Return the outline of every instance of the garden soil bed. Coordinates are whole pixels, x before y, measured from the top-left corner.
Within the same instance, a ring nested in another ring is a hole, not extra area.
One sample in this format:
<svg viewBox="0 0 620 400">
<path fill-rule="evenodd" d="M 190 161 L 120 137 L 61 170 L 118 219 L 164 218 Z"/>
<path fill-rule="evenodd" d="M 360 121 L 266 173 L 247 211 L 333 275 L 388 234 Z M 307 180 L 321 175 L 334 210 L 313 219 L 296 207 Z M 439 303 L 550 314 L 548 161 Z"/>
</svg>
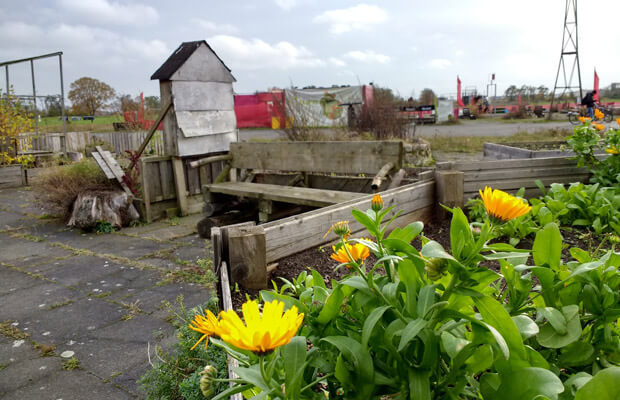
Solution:
<svg viewBox="0 0 620 400">
<path fill-rule="evenodd" d="M 343 278 L 349 272 L 344 268 L 334 270 L 338 263 L 330 258 L 332 251 L 330 246 L 322 246 L 304 251 L 280 260 L 277 268 L 270 273 L 269 282 L 274 282 L 280 287 L 284 282 L 278 278 L 283 278 L 292 282 L 303 271 L 315 270 L 323 276 L 325 283 L 329 286 L 332 279 L 338 280 Z M 572 259 L 569 250 L 573 247 L 578 247 L 587 251 L 594 251 L 601 243 L 601 238 L 586 231 L 562 228 L 562 233 L 564 246 L 563 253 L 563 259 L 567 261 Z M 450 251 L 450 219 L 442 221 L 435 221 L 425 226 L 423 233 L 426 237 L 440 243 L 446 250 Z M 242 304 L 249 298 L 253 299 L 258 297 L 259 291 L 240 288 L 238 290 L 234 290 L 232 294 L 233 305 L 235 309 L 240 309 Z M 517 247 L 525 249 L 532 249 L 533 239 L 527 238 L 518 243 Z M 483 265 L 495 270 L 499 270 L 497 262 L 485 261 Z M 376 259 L 372 254 L 366 263 L 372 265 Z M 412 245 L 419 249 L 421 244 L 417 238 Z M 602 249 L 609 249 L 609 244 Z"/>
</svg>

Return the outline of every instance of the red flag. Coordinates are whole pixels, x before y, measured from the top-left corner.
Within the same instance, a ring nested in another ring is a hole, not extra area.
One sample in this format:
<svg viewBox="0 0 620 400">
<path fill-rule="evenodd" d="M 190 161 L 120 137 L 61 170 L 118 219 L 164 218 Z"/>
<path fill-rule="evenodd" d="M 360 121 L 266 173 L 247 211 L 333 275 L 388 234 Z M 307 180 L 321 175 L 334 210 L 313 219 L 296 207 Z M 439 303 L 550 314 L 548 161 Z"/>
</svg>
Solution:
<svg viewBox="0 0 620 400">
<path fill-rule="evenodd" d="M 518 104 L 520 107 L 521 103 L 521 90 L 519 90 L 518 93 Z"/>
<path fill-rule="evenodd" d="M 594 70 L 594 89 L 593 89 L 596 93 L 597 94 L 593 95 L 593 99 L 596 101 L 599 101 L 599 78 L 596 72 L 596 70 Z"/>
<path fill-rule="evenodd" d="M 461 81 L 457 74 L 457 102 L 460 107 L 464 107 L 465 106 L 462 99 L 461 94 Z"/>
</svg>

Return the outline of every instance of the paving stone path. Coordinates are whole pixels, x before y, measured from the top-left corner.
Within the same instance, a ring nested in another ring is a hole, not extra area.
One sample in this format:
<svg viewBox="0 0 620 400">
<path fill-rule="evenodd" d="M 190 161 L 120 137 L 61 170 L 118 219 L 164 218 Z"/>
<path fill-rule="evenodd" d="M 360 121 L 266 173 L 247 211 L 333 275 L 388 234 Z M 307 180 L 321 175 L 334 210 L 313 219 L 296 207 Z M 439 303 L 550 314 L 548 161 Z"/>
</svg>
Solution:
<svg viewBox="0 0 620 400">
<path fill-rule="evenodd" d="M 147 350 L 157 345 L 167 348 L 176 341 L 168 312 L 162 305 L 162 300 L 172 302 L 182 293 L 186 307 L 193 307 L 209 300 L 210 291 L 201 285 L 165 279 L 197 264 L 197 259 L 207 259 L 208 243 L 196 235 L 195 226 L 199 216 L 180 218 L 127 229 L 111 234 L 85 233 L 67 228 L 58 219 L 49 219 L 34 202 L 33 193 L 26 188 L 0 190 L 0 399 L 89 399 L 131 399 L 144 397 L 136 381 L 149 368 Z M 79 362 L 80 368 L 68 369 L 71 357 Z"/>
</svg>

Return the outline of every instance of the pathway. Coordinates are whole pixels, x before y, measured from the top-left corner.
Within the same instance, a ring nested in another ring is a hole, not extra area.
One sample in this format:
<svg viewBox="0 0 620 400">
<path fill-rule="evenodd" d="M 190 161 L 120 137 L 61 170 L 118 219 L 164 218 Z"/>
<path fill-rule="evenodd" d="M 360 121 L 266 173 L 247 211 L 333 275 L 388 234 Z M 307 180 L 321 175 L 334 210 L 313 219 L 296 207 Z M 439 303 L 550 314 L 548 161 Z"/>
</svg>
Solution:
<svg viewBox="0 0 620 400">
<path fill-rule="evenodd" d="M 136 381 L 149 367 L 146 347 L 159 345 L 166 349 L 176 341 L 168 312 L 162 305 L 163 300 L 172 302 L 182 293 L 185 306 L 191 307 L 207 302 L 210 291 L 197 284 L 170 281 L 170 277 L 208 257 L 206 251 L 207 242 L 196 235 L 195 226 L 199 216 L 186 217 L 123 230 L 112 234 L 85 233 L 67 228 L 56 219 L 45 219 L 45 214 L 34 205 L 32 192 L 25 188 L 0 190 L 0 399 L 130 399 L 143 397 Z M 68 358 L 71 351 L 80 365 L 79 369 L 66 369 Z"/>
</svg>

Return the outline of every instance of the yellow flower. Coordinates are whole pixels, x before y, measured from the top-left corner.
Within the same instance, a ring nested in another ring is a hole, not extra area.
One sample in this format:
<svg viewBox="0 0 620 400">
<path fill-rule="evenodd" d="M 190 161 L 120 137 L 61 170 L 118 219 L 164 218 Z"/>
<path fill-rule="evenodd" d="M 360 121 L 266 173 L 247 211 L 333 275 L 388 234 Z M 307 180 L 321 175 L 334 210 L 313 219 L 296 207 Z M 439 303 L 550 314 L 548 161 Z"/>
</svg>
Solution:
<svg viewBox="0 0 620 400">
<path fill-rule="evenodd" d="M 620 118 L 617 118 L 616 121 L 619 126 L 620 124 Z"/>
<path fill-rule="evenodd" d="M 597 129 L 599 131 L 603 131 L 605 129 L 604 125 L 600 124 L 593 124 L 593 127 Z"/>
<path fill-rule="evenodd" d="M 578 119 L 582 124 L 586 122 L 586 118 L 584 117 L 580 117 L 582 116 L 578 117 Z"/>
<path fill-rule="evenodd" d="M 352 245 L 347 242 L 344 245 L 337 249 L 336 250 L 336 246 L 332 246 L 334 253 L 330 257 L 335 260 L 341 263 L 349 263 L 354 261 L 359 263 L 364 260 L 368 257 L 370 253 L 368 247 L 360 243 L 356 243 Z M 349 259 L 349 253 L 352 256 Z"/>
<path fill-rule="evenodd" d="M 383 200 L 379 194 L 375 194 L 372 198 L 371 203 L 371 209 L 376 212 L 380 211 L 383 207 Z"/>
<path fill-rule="evenodd" d="M 190 322 L 189 328 L 193 330 L 204 334 L 194 345 L 190 350 L 193 350 L 202 340 L 206 338 L 205 345 L 205 349 L 207 348 L 209 337 L 216 335 L 216 333 L 219 323 L 218 319 L 210 310 L 206 310 L 205 314 L 207 318 L 206 318 L 199 314 L 195 315 L 194 320 Z"/>
<path fill-rule="evenodd" d="M 595 118 L 600 120 L 604 118 L 604 114 L 598 109 L 596 109 L 595 108 L 594 113 Z"/>
<path fill-rule="evenodd" d="M 494 190 L 489 187 L 485 187 L 484 192 L 480 189 L 479 191 L 481 198 L 484 204 L 488 215 L 505 222 L 513 219 L 528 213 L 532 208 L 521 200 L 507 193 L 500 190 Z"/>
<path fill-rule="evenodd" d="M 615 155 L 620 154 L 620 151 L 614 147 L 610 147 L 612 148 L 606 148 L 605 151 L 610 154 Z"/>
<path fill-rule="evenodd" d="M 229 310 L 220 313 L 220 322 L 218 328 L 218 334 L 222 340 L 239 348 L 259 353 L 266 353 L 290 342 L 297 332 L 303 321 L 304 313 L 298 313 L 297 307 L 293 306 L 283 314 L 284 303 L 277 300 L 264 303 L 262 315 L 259 310 L 258 303 L 250 300 L 242 305 L 244 323 L 235 311 Z"/>
</svg>

